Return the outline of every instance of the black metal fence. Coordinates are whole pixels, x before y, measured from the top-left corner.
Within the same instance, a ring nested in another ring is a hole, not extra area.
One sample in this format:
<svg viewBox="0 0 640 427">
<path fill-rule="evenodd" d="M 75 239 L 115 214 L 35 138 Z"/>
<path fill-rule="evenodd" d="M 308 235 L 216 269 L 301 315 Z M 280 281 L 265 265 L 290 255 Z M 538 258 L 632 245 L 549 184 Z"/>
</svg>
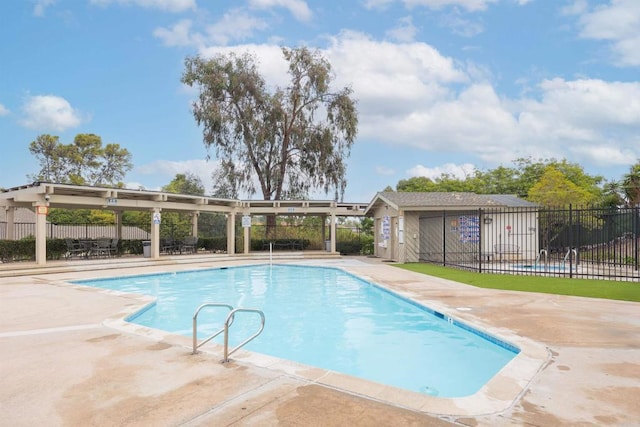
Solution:
<svg viewBox="0 0 640 427">
<path fill-rule="evenodd" d="M 298 240 L 303 244 L 302 248 L 306 250 L 329 250 L 330 240 L 330 228 L 327 224 L 323 227 L 321 223 L 291 224 L 280 223 L 273 226 L 262 224 L 252 225 L 251 230 L 252 250 L 261 250 L 268 246 L 269 242 L 279 242 L 291 240 Z M 354 225 L 350 226 L 343 225 L 336 227 L 336 250 L 342 254 L 349 255 L 367 255 L 372 254 L 373 244 L 373 235 Z"/>
<path fill-rule="evenodd" d="M 420 217 L 420 261 L 433 263 L 481 272 L 500 273 L 523 275 L 549 275 L 563 277 L 640 281 L 640 209 L 598 209 L 594 208 L 580 209 L 570 207 L 566 209 L 481 209 L 476 211 L 456 212 L 445 211 L 426 214 Z"/>
</svg>

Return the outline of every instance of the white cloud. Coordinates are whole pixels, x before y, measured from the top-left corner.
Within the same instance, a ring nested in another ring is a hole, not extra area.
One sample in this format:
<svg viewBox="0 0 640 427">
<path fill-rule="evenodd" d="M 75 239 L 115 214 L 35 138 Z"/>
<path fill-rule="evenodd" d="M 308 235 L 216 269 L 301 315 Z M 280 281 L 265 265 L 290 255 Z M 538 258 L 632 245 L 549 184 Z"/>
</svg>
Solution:
<svg viewBox="0 0 640 427">
<path fill-rule="evenodd" d="M 360 114 L 383 117 L 389 120 L 410 114 L 426 104 L 435 103 L 448 96 L 449 90 L 446 85 L 465 82 L 469 78 L 464 72 L 456 67 L 452 59 L 443 56 L 435 49 L 424 43 L 408 43 L 398 44 L 376 41 L 363 34 L 352 32 L 345 32 L 330 40 L 330 45 L 324 52 L 336 71 L 338 85 L 351 85 L 359 102 Z"/>
<path fill-rule="evenodd" d="M 242 9 L 232 9 L 226 13 L 216 22 L 208 26 L 201 31 L 193 30 L 193 22 L 188 19 L 179 21 L 169 28 L 158 27 L 153 31 L 153 35 L 163 41 L 166 46 L 191 46 L 201 49 L 206 49 L 206 46 L 211 45 L 219 46 L 226 45 L 231 42 L 244 40 L 253 36 L 256 31 L 264 30 L 268 28 L 268 24 L 264 21 L 256 17 L 252 16 Z"/>
<path fill-rule="evenodd" d="M 496 0 L 403 0 L 406 7 L 410 8 L 418 6 L 423 6 L 432 9 L 441 9 L 447 7 L 459 7 L 467 10 L 468 11 L 482 11 L 487 9 L 488 5 L 499 2 Z"/>
<path fill-rule="evenodd" d="M 258 61 L 258 66 L 261 74 L 267 83 L 266 85 L 283 87 L 289 82 L 287 74 L 287 64 L 283 57 L 281 47 L 277 45 L 264 44 L 262 45 L 217 46 L 212 46 L 200 50 L 200 54 L 204 57 L 213 57 L 219 54 L 227 54 L 234 52 L 238 54 L 247 53 L 254 54 Z"/>
<path fill-rule="evenodd" d="M 228 12 L 217 22 L 207 27 L 206 32 L 207 36 L 205 40 L 209 43 L 222 44 L 226 44 L 230 41 L 235 40 L 244 40 L 252 36 L 257 31 L 266 29 L 268 26 L 266 22 L 256 17 L 252 16 L 242 9 L 233 9 Z"/>
<path fill-rule="evenodd" d="M 0 104 L 0 116 L 4 116 L 9 114 L 10 112 L 4 105 Z"/>
<path fill-rule="evenodd" d="M 143 184 L 139 182 L 133 181 L 129 182 L 125 182 L 125 188 L 128 189 L 139 190 L 156 191 L 160 191 L 162 187 L 147 187 Z"/>
<path fill-rule="evenodd" d="M 586 0 L 575 0 L 570 4 L 561 8 L 561 13 L 568 15 L 579 15 L 586 12 L 588 9 L 588 4 Z"/>
<path fill-rule="evenodd" d="M 366 0 L 363 2 L 363 6 L 367 9 L 372 10 L 370 9 L 375 9 L 382 10 L 386 9 L 389 5 L 393 4 L 396 0 Z"/>
<path fill-rule="evenodd" d="M 640 83 L 609 82 L 596 79 L 551 79 L 532 83 L 530 89 L 520 98 L 509 98 L 498 93 L 491 81 L 491 74 L 472 65 L 457 63 L 425 43 L 395 43 L 374 40 L 368 36 L 353 32 L 344 32 L 329 39 L 323 53 L 331 64 L 337 78 L 336 86 L 351 86 L 358 101 L 359 121 L 359 140 L 388 144 L 401 151 L 403 147 L 416 147 L 426 152 L 459 154 L 475 157 L 486 167 L 508 163 L 519 157 L 547 158 L 552 157 L 588 164 L 629 165 L 630 159 L 640 158 Z M 207 48 L 200 51 L 207 56 L 231 51 L 255 53 L 261 73 L 269 84 L 283 86 L 287 85 L 286 64 L 277 45 L 240 45 Z"/>
<path fill-rule="evenodd" d="M 448 28 L 455 34 L 465 37 L 472 37 L 484 32 L 484 27 L 482 23 L 461 17 L 463 16 L 456 10 L 452 13 L 442 16 L 439 21 L 443 26 Z"/>
<path fill-rule="evenodd" d="M 196 10 L 196 0 L 90 0 L 90 3 L 101 6 L 107 6 L 113 3 L 124 5 L 134 5 L 146 8 L 163 10 L 170 12 L 183 12 L 189 10 Z"/>
<path fill-rule="evenodd" d="M 486 72 L 480 72 L 472 65 L 464 68 L 424 43 L 394 44 L 372 40 L 360 34 L 345 33 L 331 40 L 331 44 L 325 51 L 342 85 L 351 84 L 358 102 L 360 138 L 398 146 L 413 146 L 427 151 L 461 153 L 474 156 L 491 165 L 507 163 L 518 157 L 553 157 L 615 165 L 640 156 L 640 147 L 637 136 L 640 132 L 640 84 L 587 79 L 568 81 L 557 79 L 543 81 L 522 99 L 510 99 L 497 93 Z M 597 148 L 606 144 L 612 151 L 605 157 L 599 157 Z"/>
<path fill-rule="evenodd" d="M 611 4 L 597 6 L 591 11 L 586 11 L 581 2 L 574 4 L 575 12 L 580 14 L 579 24 L 581 28 L 580 37 L 591 39 L 609 41 L 617 64 L 621 66 L 640 66 L 640 28 L 640 0 L 611 0 Z"/>
<path fill-rule="evenodd" d="M 213 188 L 212 172 L 218 167 L 218 162 L 209 162 L 199 159 L 194 160 L 178 161 L 160 160 L 144 165 L 137 167 L 135 171 L 143 175 L 153 175 L 160 176 L 160 180 L 165 183 L 164 185 L 168 184 L 174 179 L 176 174 L 183 174 L 190 173 L 200 178 L 205 188 L 205 194 L 209 194 Z M 137 188 L 141 185 L 137 183 L 132 183 L 133 187 L 129 188 Z"/>
<path fill-rule="evenodd" d="M 443 174 L 447 174 L 458 179 L 464 179 L 472 175 L 475 169 L 476 169 L 474 165 L 469 163 L 458 165 L 452 163 L 448 163 L 443 165 L 431 168 L 421 165 L 417 165 L 406 171 L 407 175 L 411 177 L 426 177 L 432 179 L 432 180 L 439 177 Z"/>
<path fill-rule="evenodd" d="M 176 23 L 168 29 L 166 28 L 157 28 L 153 31 L 153 35 L 158 38 L 161 39 L 166 46 L 191 46 L 199 44 L 197 36 L 191 33 L 192 21 L 187 19 L 185 19 Z"/>
<path fill-rule="evenodd" d="M 389 176 L 393 175 L 395 174 L 395 170 L 386 166 L 376 166 L 375 170 L 378 175 Z"/>
<path fill-rule="evenodd" d="M 411 16 L 407 16 L 402 18 L 398 21 L 398 25 L 394 28 L 386 32 L 387 36 L 396 41 L 401 42 L 409 42 L 414 41 L 418 30 L 413 24 Z"/>
<path fill-rule="evenodd" d="M 47 130 L 62 131 L 79 126 L 82 121 L 80 114 L 77 110 L 73 109 L 67 100 L 61 97 L 50 95 L 39 95 L 37 96 L 29 96 L 26 100 L 23 106 L 24 117 L 21 121 L 21 124 L 28 128 L 39 130 Z"/>
<path fill-rule="evenodd" d="M 398 146 L 414 146 L 427 151 L 461 153 L 475 156 L 487 164 L 507 163 L 518 157 L 554 157 L 603 164 L 629 164 L 629 158 L 639 158 L 640 152 L 637 136 L 640 132 L 640 84 L 587 79 L 570 81 L 559 79 L 543 81 L 523 99 L 510 99 L 499 95 L 485 73 L 480 72 L 472 65 L 464 68 L 424 43 L 397 44 L 375 41 L 352 32 L 335 38 L 325 52 L 342 84 L 348 84 L 351 77 L 355 96 L 358 100 L 360 137 Z M 606 157 L 599 156 L 597 147 L 608 146 L 611 151 Z"/>
<path fill-rule="evenodd" d="M 50 6 L 55 3 L 56 0 L 36 0 L 35 5 L 33 11 L 34 16 L 36 16 L 41 17 L 45 15 L 46 8 Z"/>
<path fill-rule="evenodd" d="M 501 0 L 365 0 L 362 5 L 367 9 L 375 9 L 384 10 L 394 3 L 403 3 L 405 7 L 409 9 L 417 7 L 424 7 L 437 10 L 447 8 L 460 8 L 470 12 L 485 11 L 492 3 L 497 3 Z M 534 0 L 511 0 L 522 7 Z"/>
<path fill-rule="evenodd" d="M 312 17 L 312 13 L 306 2 L 302 0 L 250 0 L 249 3 L 251 7 L 262 9 L 269 9 L 277 7 L 285 8 L 298 20 L 304 22 L 310 21 Z"/>
<path fill-rule="evenodd" d="M 603 145 L 598 145 L 576 146 L 571 148 L 571 152 L 580 157 L 590 159 L 594 164 L 601 165 L 619 165 L 624 166 L 628 165 L 638 158 L 639 153 L 612 141 L 611 144 Z M 636 146 L 640 145 L 640 137 L 638 139 Z"/>
</svg>

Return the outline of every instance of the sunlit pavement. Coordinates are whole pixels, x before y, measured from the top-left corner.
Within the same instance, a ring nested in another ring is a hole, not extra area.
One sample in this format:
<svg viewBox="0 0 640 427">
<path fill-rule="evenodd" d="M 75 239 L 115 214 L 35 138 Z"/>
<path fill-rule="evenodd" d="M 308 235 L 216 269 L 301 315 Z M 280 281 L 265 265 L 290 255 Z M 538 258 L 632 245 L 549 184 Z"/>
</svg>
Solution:
<svg viewBox="0 0 640 427">
<path fill-rule="evenodd" d="M 120 259 L 52 263 L 42 270 L 26 263 L 0 264 L 0 426 L 65 425 L 256 425 L 319 426 L 488 425 L 554 426 L 559 425 L 639 425 L 640 403 L 640 304 L 636 303 L 507 291 L 485 290 L 405 271 L 376 259 L 361 257 L 324 257 L 309 254 L 276 257 L 273 262 L 336 266 L 517 344 L 523 351 L 476 395 L 458 399 L 443 399 L 409 392 L 241 350 L 233 356 L 231 363 L 221 364 L 221 349 L 216 345 L 207 346 L 205 351 L 192 356 L 190 338 L 171 335 L 123 322 L 123 318 L 148 303 L 149 298 L 68 285 L 67 280 L 269 262 L 265 257 L 185 256 L 153 261 L 149 259 Z M 619 287 L 640 285 L 636 283 L 619 283 Z"/>
</svg>

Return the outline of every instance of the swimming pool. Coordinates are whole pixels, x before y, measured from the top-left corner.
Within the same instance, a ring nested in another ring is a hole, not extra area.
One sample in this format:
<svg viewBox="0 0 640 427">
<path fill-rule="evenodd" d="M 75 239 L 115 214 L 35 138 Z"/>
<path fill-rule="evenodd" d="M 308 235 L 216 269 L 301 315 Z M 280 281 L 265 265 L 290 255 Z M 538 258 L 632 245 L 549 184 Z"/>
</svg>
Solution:
<svg viewBox="0 0 640 427">
<path fill-rule="evenodd" d="M 565 271 L 569 271 L 569 267 L 562 265 L 538 264 L 517 264 L 512 267 L 515 269 L 527 271 L 545 271 L 552 272 L 557 271 L 561 272 Z M 572 267 L 576 270 L 576 265 Z"/>
<path fill-rule="evenodd" d="M 130 322 L 191 337 L 191 323 L 194 310 L 204 302 L 226 303 L 235 307 L 258 308 L 266 314 L 265 331 L 245 349 L 299 362 L 426 394 L 448 397 L 468 396 L 476 392 L 519 352 L 517 348 L 427 308 L 400 297 L 382 288 L 336 268 L 283 265 L 246 266 L 73 282 L 80 284 L 121 291 L 150 295 L 156 298 L 156 303 L 130 317 Z M 257 316 L 237 316 L 231 329 L 230 346 L 235 345 L 256 331 Z M 220 328 L 228 312 L 212 311 L 201 312 L 198 322 L 200 338 L 204 338 Z"/>
</svg>

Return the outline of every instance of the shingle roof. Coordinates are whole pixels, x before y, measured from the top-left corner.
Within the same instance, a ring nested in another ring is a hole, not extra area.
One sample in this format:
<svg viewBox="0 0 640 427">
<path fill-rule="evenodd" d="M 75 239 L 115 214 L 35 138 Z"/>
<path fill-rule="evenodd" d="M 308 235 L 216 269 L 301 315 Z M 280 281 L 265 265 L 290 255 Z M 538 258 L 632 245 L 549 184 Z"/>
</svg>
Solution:
<svg viewBox="0 0 640 427">
<path fill-rule="evenodd" d="M 534 207 L 538 205 L 521 199 L 514 195 L 484 195 L 466 192 L 380 192 L 376 196 L 388 201 L 400 208 L 417 208 L 421 207 L 428 208 L 461 207 L 475 207 L 479 208 L 488 207 Z"/>
</svg>

